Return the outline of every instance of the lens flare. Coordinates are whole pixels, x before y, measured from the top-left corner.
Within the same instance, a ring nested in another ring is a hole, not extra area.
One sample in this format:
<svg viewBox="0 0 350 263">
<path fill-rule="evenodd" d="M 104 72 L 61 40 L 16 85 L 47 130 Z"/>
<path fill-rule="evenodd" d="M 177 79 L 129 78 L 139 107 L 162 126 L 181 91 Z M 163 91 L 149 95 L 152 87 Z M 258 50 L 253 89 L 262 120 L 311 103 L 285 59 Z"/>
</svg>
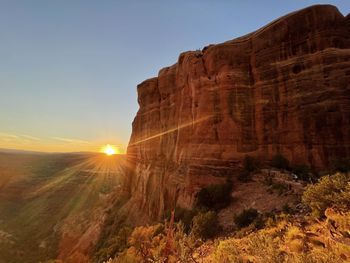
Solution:
<svg viewBox="0 0 350 263">
<path fill-rule="evenodd" d="M 114 155 L 119 153 L 118 149 L 117 148 L 112 146 L 112 145 L 107 144 L 107 145 L 102 148 L 101 151 L 102 152 L 109 156 Z"/>
</svg>

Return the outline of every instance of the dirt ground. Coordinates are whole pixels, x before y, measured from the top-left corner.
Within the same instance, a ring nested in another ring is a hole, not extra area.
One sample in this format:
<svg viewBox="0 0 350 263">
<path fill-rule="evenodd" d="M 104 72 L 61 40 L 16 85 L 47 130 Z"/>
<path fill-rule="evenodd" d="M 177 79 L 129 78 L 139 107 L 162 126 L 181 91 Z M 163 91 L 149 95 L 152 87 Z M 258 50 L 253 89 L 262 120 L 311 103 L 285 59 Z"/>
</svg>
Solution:
<svg viewBox="0 0 350 263">
<path fill-rule="evenodd" d="M 232 201 L 231 204 L 227 207 L 219 212 L 219 220 L 221 225 L 226 229 L 228 229 L 234 226 L 234 216 L 245 209 L 251 208 L 255 208 L 261 213 L 277 211 L 280 211 L 285 204 L 291 207 L 295 206 L 296 204 L 300 202 L 300 197 L 304 189 L 303 184 L 295 180 L 290 176 L 282 172 L 272 171 L 273 172 L 263 171 L 252 176 L 252 180 L 247 182 L 233 181 Z M 278 191 L 266 183 L 266 178 L 271 176 L 274 184 L 283 184 L 287 189 L 283 190 L 282 193 Z"/>
</svg>

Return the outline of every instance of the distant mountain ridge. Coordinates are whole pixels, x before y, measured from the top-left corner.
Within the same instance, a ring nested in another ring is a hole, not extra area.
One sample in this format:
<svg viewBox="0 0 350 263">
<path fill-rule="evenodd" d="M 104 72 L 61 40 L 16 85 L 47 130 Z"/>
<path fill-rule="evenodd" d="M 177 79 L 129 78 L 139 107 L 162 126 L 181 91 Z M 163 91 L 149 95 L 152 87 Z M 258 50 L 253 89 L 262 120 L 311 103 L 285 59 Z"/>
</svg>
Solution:
<svg viewBox="0 0 350 263">
<path fill-rule="evenodd" d="M 24 154 L 48 154 L 44 152 L 35 151 L 25 150 L 14 149 L 4 148 L 0 148 L 0 153 L 7 153 Z"/>
<path fill-rule="evenodd" d="M 36 154 L 40 155 L 51 154 L 101 154 L 97 152 L 87 152 L 83 151 L 79 152 L 45 152 L 26 150 L 14 149 L 4 148 L 0 148 L 0 153 L 6 153 L 23 154 Z"/>
</svg>

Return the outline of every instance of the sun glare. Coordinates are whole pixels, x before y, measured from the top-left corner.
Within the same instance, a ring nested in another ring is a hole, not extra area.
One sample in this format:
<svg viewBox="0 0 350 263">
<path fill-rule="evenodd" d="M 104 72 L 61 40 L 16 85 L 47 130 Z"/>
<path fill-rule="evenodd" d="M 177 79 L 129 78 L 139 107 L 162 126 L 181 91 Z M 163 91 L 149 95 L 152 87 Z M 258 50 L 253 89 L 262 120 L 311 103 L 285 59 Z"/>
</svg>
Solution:
<svg viewBox="0 0 350 263">
<path fill-rule="evenodd" d="M 102 152 L 109 156 L 114 155 L 119 153 L 118 149 L 115 147 L 108 144 L 109 145 L 104 146 L 101 151 Z"/>
</svg>

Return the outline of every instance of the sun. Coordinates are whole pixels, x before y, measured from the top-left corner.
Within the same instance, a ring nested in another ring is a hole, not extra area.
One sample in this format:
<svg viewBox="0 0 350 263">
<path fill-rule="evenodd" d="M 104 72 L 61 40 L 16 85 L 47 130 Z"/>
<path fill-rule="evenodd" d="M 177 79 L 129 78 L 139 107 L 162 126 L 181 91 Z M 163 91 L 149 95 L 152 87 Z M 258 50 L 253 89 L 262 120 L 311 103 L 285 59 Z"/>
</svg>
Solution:
<svg viewBox="0 0 350 263">
<path fill-rule="evenodd" d="M 108 144 L 102 148 L 101 151 L 102 152 L 109 156 L 114 155 L 119 153 L 118 149 L 115 147 L 109 144 Z"/>
</svg>

